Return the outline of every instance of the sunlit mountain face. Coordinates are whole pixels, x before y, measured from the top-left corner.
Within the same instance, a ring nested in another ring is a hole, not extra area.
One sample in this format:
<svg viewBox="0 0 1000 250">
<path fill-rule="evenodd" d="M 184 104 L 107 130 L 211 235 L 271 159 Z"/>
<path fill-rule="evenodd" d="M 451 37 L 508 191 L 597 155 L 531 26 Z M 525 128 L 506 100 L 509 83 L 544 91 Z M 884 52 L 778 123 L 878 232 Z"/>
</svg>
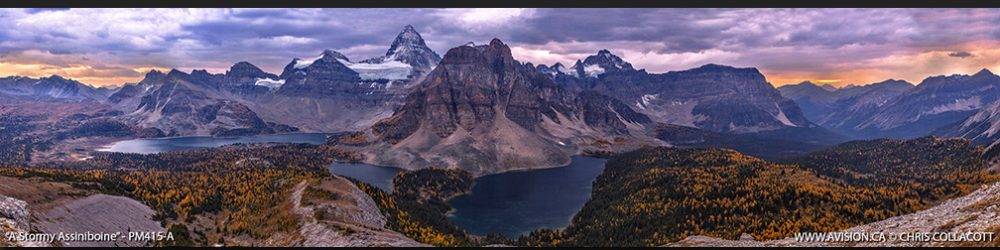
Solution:
<svg viewBox="0 0 1000 250">
<path fill-rule="evenodd" d="M 601 49 L 608 49 L 640 69 L 658 73 L 692 68 L 709 63 L 759 68 L 775 86 L 810 81 L 840 87 L 878 82 L 891 78 L 917 83 L 927 76 L 974 73 L 983 68 L 1000 71 L 1000 63 L 993 59 L 1000 55 L 999 11 L 995 9 L 161 9 L 139 10 L 77 9 L 2 9 L 0 13 L 0 75 L 39 77 L 58 75 L 96 86 L 115 86 L 138 81 L 150 70 L 205 69 L 212 73 L 224 73 L 234 62 L 249 61 L 269 72 L 280 72 L 290 58 L 313 58 L 318 50 L 333 49 L 351 58 L 371 58 L 384 55 L 384 44 L 390 43 L 400 27 L 407 25 L 419 27 L 430 48 L 440 52 L 467 42 L 485 43 L 496 36 L 510 45 L 513 55 L 520 61 L 571 66 L 575 61 Z"/>
</svg>

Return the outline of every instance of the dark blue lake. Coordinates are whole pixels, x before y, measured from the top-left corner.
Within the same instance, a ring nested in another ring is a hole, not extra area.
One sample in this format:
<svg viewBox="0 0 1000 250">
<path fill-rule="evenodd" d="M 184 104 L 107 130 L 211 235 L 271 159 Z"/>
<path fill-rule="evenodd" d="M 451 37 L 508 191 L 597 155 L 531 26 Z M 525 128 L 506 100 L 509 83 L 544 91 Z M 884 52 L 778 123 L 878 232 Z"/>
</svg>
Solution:
<svg viewBox="0 0 1000 250">
<path fill-rule="evenodd" d="M 475 235 L 484 235 L 496 232 L 513 238 L 537 229 L 546 228 L 554 229 L 568 226 L 572 218 L 590 198 L 593 182 L 602 172 L 607 159 L 577 156 L 573 158 L 572 163 L 568 166 L 556 168 L 504 173 L 477 178 L 471 192 L 453 199 L 448 202 L 454 209 L 448 217 L 457 225 Z"/>
<path fill-rule="evenodd" d="M 116 142 L 98 151 L 118 152 L 146 154 L 217 147 L 227 145 L 241 143 L 300 143 L 321 144 L 326 142 L 326 134 L 320 133 L 290 133 L 286 134 L 277 134 L 248 136 L 226 137 L 194 136 L 159 138 L 149 138 L 128 140 Z"/>
<path fill-rule="evenodd" d="M 471 233 L 477 235 L 496 233 L 514 237 L 542 228 L 562 228 L 568 225 L 573 217 L 590 198 L 593 182 L 602 172 L 607 159 L 576 156 L 568 166 L 557 168 L 512 172 L 490 175 L 477 178 L 471 192 L 448 201 L 454 210 L 447 216 L 452 222 Z M 354 178 L 387 191 L 392 190 L 392 178 L 402 169 L 364 164 L 334 163 L 330 168 L 333 173 Z"/>
</svg>

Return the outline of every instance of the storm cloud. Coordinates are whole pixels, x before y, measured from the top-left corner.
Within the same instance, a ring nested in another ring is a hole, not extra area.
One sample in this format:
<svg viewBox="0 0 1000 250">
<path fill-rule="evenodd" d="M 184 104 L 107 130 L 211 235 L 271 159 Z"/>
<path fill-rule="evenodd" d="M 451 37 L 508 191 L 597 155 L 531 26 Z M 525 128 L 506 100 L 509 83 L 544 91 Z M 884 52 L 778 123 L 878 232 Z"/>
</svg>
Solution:
<svg viewBox="0 0 1000 250">
<path fill-rule="evenodd" d="M 510 45 L 518 60 L 549 64 L 557 62 L 568 64 L 602 49 L 609 49 L 640 68 L 653 72 L 680 70 L 711 63 L 760 68 L 772 83 L 783 84 L 806 80 L 838 79 L 841 84 L 863 84 L 889 78 L 901 78 L 916 82 L 929 75 L 974 72 L 982 68 L 1000 69 L 996 59 L 1000 52 L 1000 10 L 992 9 L 140 9 L 2 9 L 0 13 L 0 75 L 16 74 L 34 76 L 60 73 L 101 85 L 115 85 L 138 80 L 142 73 L 151 69 L 207 69 L 220 74 L 235 62 L 248 61 L 276 73 L 293 58 L 313 57 L 326 48 L 340 51 L 355 61 L 382 55 L 394 37 L 406 25 L 414 25 L 432 48 L 442 55 L 450 48 L 469 42 L 484 43 L 499 37 Z"/>
</svg>

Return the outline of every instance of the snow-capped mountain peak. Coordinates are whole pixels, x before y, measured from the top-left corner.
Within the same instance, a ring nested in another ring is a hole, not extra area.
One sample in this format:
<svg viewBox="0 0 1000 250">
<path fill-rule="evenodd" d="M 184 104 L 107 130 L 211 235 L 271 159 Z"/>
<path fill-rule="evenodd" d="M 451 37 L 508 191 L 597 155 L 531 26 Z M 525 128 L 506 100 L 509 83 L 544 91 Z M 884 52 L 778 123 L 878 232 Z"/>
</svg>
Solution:
<svg viewBox="0 0 1000 250">
<path fill-rule="evenodd" d="M 572 69 L 577 72 L 579 76 L 594 77 L 598 77 L 599 75 L 611 72 L 635 71 L 632 65 L 621 58 L 615 55 L 606 49 L 602 49 L 595 55 L 589 56 L 580 62 L 579 59 Z"/>
<path fill-rule="evenodd" d="M 561 74 L 575 77 L 579 77 L 574 69 L 569 68 L 558 62 L 551 66 L 543 65 L 545 64 L 540 64 L 536 67 L 541 73 L 549 75 L 554 77 Z"/>
<path fill-rule="evenodd" d="M 367 82 L 374 81 L 390 81 L 407 80 L 427 73 L 436 66 L 442 58 L 427 46 L 423 39 L 413 26 L 407 25 L 395 38 L 385 55 L 356 62 L 350 61 L 344 54 L 331 50 L 326 50 L 316 58 L 308 59 L 295 58 L 286 68 L 286 72 L 281 75 L 282 80 L 297 74 L 301 75 L 308 74 L 307 69 L 319 60 L 331 63 L 336 62 L 350 69 L 363 81 Z"/>
<path fill-rule="evenodd" d="M 609 59 L 616 58 L 618 57 L 614 55 L 607 49 L 601 49 L 603 50 L 599 50 L 597 55 L 602 56 Z"/>
<path fill-rule="evenodd" d="M 577 77 L 576 72 L 566 67 L 562 64 L 557 62 L 557 63 L 552 66 L 552 70 L 553 70 L 560 73 L 572 76 Z"/>
<path fill-rule="evenodd" d="M 350 61 L 346 56 L 338 52 L 333 50 L 328 49 L 324 50 L 322 54 L 315 58 L 307 60 L 296 58 L 292 60 L 295 62 L 295 69 L 302 69 L 308 67 L 318 60 L 333 61 L 331 60 L 346 61 Z"/>
<path fill-rule="evenodd" d="M 397 35 L 386 54 L 386 58 L 390 58 L 398 54 L 409 52 L 408 50 L 415 49 L 425 48 L 426 45 L 422 37 L 416 31 L 411 25 L 405 25 L 404 30 Z"/>
<path fill-rule="evenodd" d="M 410 66 L 415 70 L 422 72 L 428 72 L 437 65 L 441 58 L 438 54 L 428 47 L 421 35 L 417 32 L 413 26 L 407 25 L 395 38 L 384 56 L 369 59 L 361 61 L 360 63 L 371 64 L 381 64 L 393 61 L 401 62 Z"/>
</svg>

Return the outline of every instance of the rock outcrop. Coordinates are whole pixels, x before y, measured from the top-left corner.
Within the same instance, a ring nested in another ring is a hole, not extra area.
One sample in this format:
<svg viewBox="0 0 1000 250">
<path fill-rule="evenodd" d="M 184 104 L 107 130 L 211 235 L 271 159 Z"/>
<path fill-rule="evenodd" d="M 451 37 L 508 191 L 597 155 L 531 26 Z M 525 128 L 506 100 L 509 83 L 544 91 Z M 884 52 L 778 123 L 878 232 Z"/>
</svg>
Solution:
<svg viewBox="0 0 1000 250">
<path fill-rule="evenodd" d="M 386 218 L 382 215 L 374 201 L 352 183 L 342 178 L 335 177 L 312 183 L 304 181 L 296 186 L 291 198 L 294 206 L 292 212 L 300 216 L 300 241 L 293 243 L 293 246 L 316 247 L 415 247 L 430 246 L 410 239 L 397 232 L 386 229 Z M 328 193 L 335 197 L 332 201 L 318 197 L 307 197 L 307 189 L 311 189 L 315 192 Z"/>
<path fill-rule="evenodd" d="M 28 204 L 24 201 L 0 195 L 0 238 L 0 247 L 45 247 L 49 246 L 48 242 L 24 241 L 17 241 L 16 239 L 12 241 L 8 240 L 8 234 L 15 234 L 28 233 L 32 231 L 30 223 L 30 212 L 28 209 Z"/>
</svg>

